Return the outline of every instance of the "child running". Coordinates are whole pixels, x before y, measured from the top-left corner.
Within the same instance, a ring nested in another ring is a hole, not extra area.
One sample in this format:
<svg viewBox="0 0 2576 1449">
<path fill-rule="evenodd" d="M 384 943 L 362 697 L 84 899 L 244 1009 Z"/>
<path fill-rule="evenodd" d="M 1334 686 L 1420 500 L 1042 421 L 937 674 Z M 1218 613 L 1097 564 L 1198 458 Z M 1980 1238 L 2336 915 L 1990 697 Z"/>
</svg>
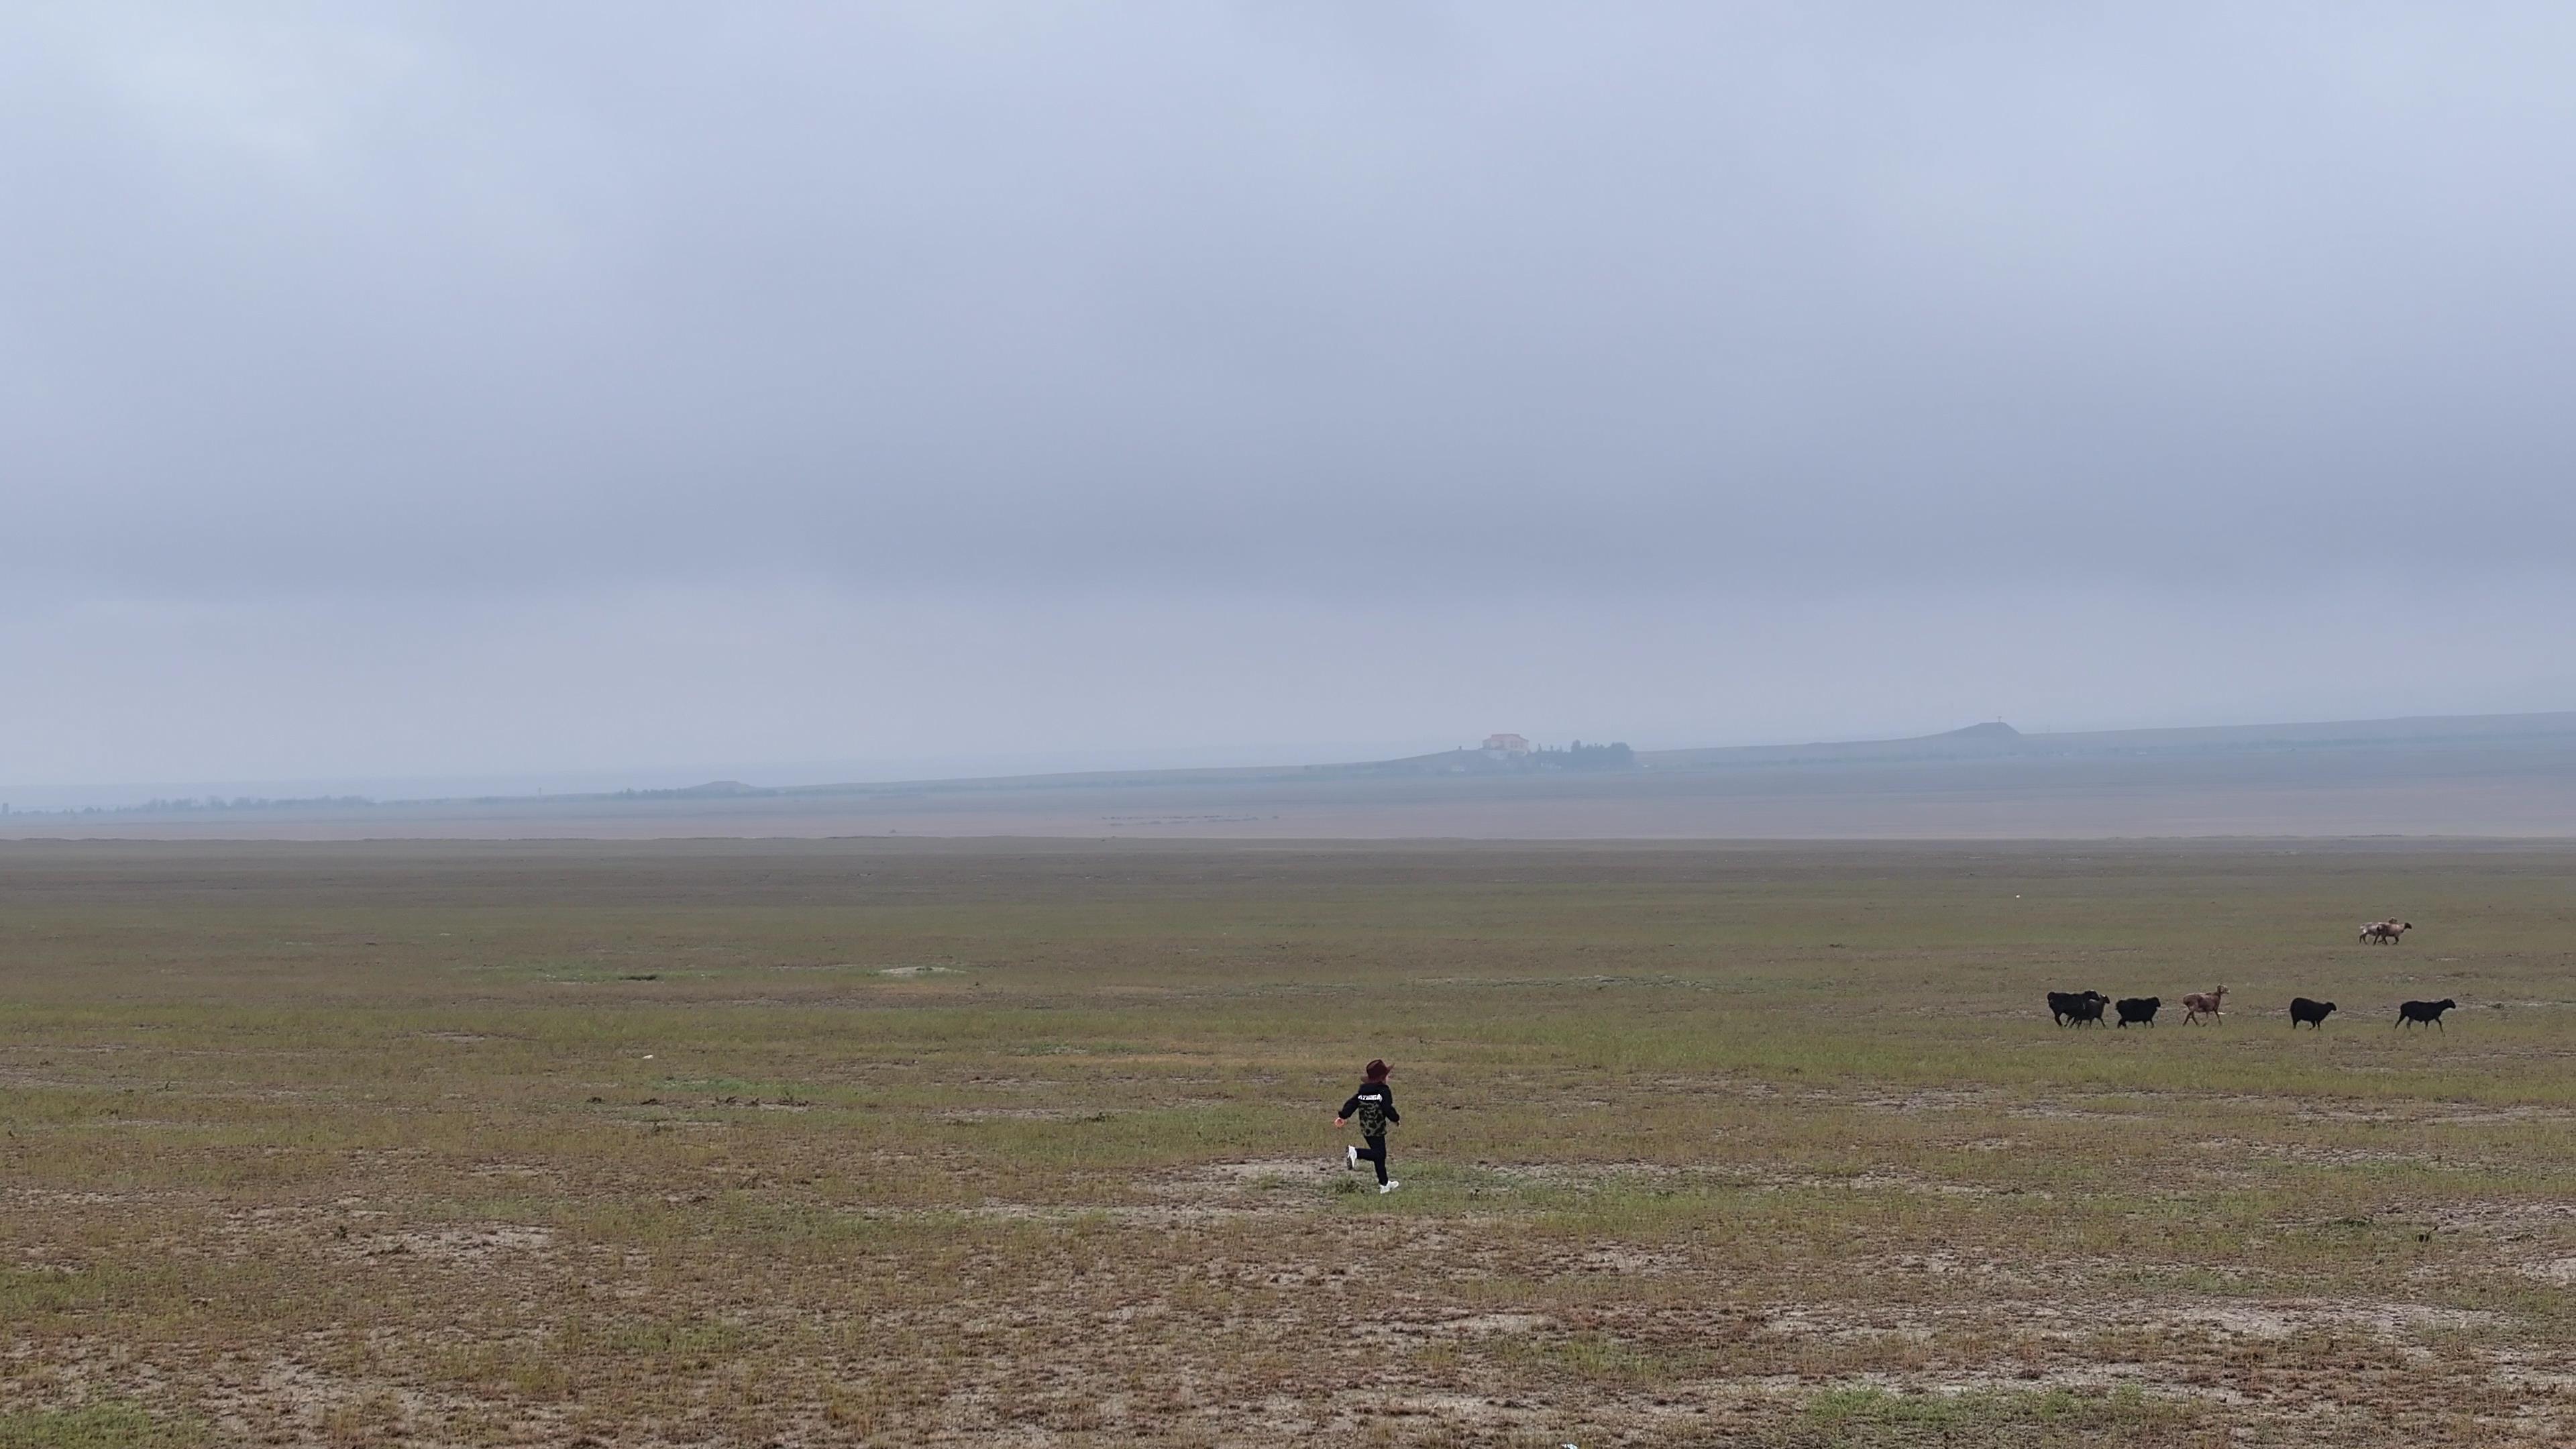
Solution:
<svg viewBox="0 0 2576 1449">
<path fill-rule="evenodd" d="M 1390 1193 L 1401 1185 L 1388 1174 L 1387 1127 L 1401 1123 L 1388 1082 L 1389 1066 L 1381 1059 L 1367 1063 L 1365 1083 L 1340 1107 L 1334 1126 L 1343 1127 L 1355 1116 L 1368 1146 L 1347 1148 L 1346 1169 L 1355 1171 L 1362 1160 L 1374 1164 L 1380 1194 Z"/>
</svg>

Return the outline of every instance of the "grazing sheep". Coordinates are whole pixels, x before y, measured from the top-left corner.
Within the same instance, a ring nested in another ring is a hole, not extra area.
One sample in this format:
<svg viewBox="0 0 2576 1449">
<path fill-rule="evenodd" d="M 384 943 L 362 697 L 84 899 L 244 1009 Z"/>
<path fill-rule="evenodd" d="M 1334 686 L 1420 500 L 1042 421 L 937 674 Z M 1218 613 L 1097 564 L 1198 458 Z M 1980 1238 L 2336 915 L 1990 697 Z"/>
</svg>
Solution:
<svg viewBox="0 0 2576 1449">
<path fill-rule="evenodd" d="M 2411 923 L 2392 918 L 2364 925 L 2359 932 L 2361 943 L 2397 944 L 2405 932 L 2412 929 Z"/>
<path fill-rule="evenodd" d="M 2206 993 L 2187 993 L 2180 999 L 2186 1008 L 2185 1024 L 2194 1024 L 2202 1014 L 2223 1022 L 2222 1007 L 2223 997 L 2227 989 L 2223 984 Z"/>
<path fill-rule="evenodd" d="M 2297 1025 L 2305 1023 L 2320 1031 L 2325 1018 L 2338 1008 L 2333 1002 L 2320 1002 L 2304 997 L 2297 997 L 2289 1004 L 2294 1031 Z"/>
<path fill-rule="evenodd" d="M 2082 1024 L 2088 1021 L 2098 1023 L 2101 1019 L 2103 1007 L 2110 999 L 2097 991 L 2088 990 L 2081 992 L 2049 991 L 2046 997 L 2057 1025 Z"/>
<path fill-rule="evenodd" d="M 2124 1028 L 2133 1022 L 2139 1022 L 2152 1026 L 2157 1012 L 2162 1003 L 2159 997 L 2121 999 L 2115 1003 L 2119 1019 L 2116 1026 Z"/>
<path fill-rule="evenodd" d="M 2446 998 L 2439 1001 L 2410 1000 L 2401 1004 L 2399 1017 L 2394 1026 L 2404 1026 L 2416 1023 L 2430 1023 L 2442 1030 L 2442 1013 L 2457 1006 L 2456 1001 Z"/>
</svg>

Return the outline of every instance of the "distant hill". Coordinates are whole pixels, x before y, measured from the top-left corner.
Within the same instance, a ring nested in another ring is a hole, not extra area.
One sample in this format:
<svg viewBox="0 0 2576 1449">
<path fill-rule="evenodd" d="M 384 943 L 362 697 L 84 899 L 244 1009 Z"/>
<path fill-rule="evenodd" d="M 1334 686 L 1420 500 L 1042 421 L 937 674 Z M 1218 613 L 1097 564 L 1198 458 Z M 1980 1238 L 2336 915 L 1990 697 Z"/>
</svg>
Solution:
<svg viewBox="0 0 2576 1449">
<path fill-rule="evenodd" d="M 719 780 L 688 787 L 654 790 L 632 790 L 619 792 L 620 798 L 653 799 L 694 799 L 750 797 L 773 793 L 740 781 Z"/>
<path fill-rule="evenodd" d="M 2415 748 L 2476 747 L 2501 743 L 2576 737 L 2576 711 L 2511 715 L 2410 717 L 2373 720 L 2039 734 L 2025 734 L 1998 720 L 1934 735 L 1891 740 L 1639 752 L 1640 765 L 1655 770 L 1690 770 L 1815 763 L 2028 757 L 2051 759 L 2305 749 L 2360 749 L 2397 745 Z"/>
<path fill-rule="evenodd" d="M 1811 762 L 1883 761 L 1998 756 L 2023 752 L 2030 737 L 2001 722 L 1989 722 L 1934 735 L 1891 740 L 1815 743 L 1798 745 L 1726 747 L 1640 752 L 1637 760 L 1644 769 L 1681 770 Z"/>
<path fill-rule="evenodd" d="M 2416 746 L 2466 746 L 2576 736 L 2576 711 L 2501 715 L 2403 717 L 2371 720 L 2111 731 L 2025 736 L 2032 746 L 2045 752 L 2085 752 L 2116 753 L 2259 747 L 2361 747 L 2392 744 Z"/>
<path fill-rule="evenodd" d="M 2576 838 L 2576 712 L 2036 734 L 1996 721 L 1914 738 L 1639 752 L 1612 768 L 1580 768 L 1572 750 L 1514 757 L 1473 748 L 1381 761 L 766 787 L 727 779 L 675 790 L 459 800 L 158 802 L 150 809 L 0 816 L 0 834 L 220 838 L 578 837 L 893 835 L 1249 838 L 1692 839 L 2039 838 L 2428 835 Z"/>
<path fill-rule="evenodd" d="M 2375 745 L 2468 746 L 2519 739 L 2576 738 L 2576 713 L 2404 718 L 2377 720 L 2028 735 L 1999 720 L 1926 736 L 1895 739 L 1634 752 L 1636 770 L 1669 774 L 1762 767 L 2119 756 L 2367 747 Z M 543 797 L 558 804 L 594 800 L 902 798 L 1023 791 L 1104 791 L 1427 778 L 1491 780 L 1546 777 L 1566 761 L 1561 750 L 1498 761 L 1479 749 L 1462 749 L 1377 761 L 1088 772 L 762 787 L 728 779 L 686 788 Z"/>
</svg>

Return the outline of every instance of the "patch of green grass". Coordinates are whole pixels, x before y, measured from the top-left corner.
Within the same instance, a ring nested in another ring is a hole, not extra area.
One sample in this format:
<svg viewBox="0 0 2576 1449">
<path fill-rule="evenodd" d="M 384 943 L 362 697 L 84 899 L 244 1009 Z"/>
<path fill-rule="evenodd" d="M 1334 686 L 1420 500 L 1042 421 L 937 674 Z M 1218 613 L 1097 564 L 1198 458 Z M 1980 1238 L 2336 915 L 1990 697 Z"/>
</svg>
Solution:
<svg viewBox="0 0 2576 1449">
<path fill-rule="evenodd" d="M 197 1420 L 158 1418 L 131 1401 L 107 1400 L 69 1409 L 0 1411 L 0 1449 L 186 1449 L 207 1443 L 207 1431 Z"/>
<path fill-rule="evenodd" d="M 1705 1354 L 1648 1346 L 1597 1331 L 1580 1333 L 1558 1340 L 1514 1341 L 1504 1356 L 1584 1379 L 1638 1385 L 1668 1384 L 1686 1379 L 1707 1360 Z"/>
<path fill-rule="evenodd" d="M 97 1295 L 94 1283 L 71 1271 L 0 1266 L 0 1322 L 20 1320 L 38 1314 L 63 1312 Z"/>
</svg>

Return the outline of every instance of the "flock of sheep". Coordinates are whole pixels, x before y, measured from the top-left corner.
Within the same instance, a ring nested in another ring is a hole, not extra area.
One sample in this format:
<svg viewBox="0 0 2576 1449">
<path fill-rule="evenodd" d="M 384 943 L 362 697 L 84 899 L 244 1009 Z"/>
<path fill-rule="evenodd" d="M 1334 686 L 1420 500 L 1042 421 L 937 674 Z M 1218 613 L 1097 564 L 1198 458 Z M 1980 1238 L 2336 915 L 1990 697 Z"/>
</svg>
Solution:
<svg viewBox="0 0 2576 1449">
<path fill-rule="evenodd" d="M 2114 1001 L 2096 990 L 2077 992 L 2049 991 L 2046 999 L 2058 1026 L 2100 1024 L 2106 1007 L 2116 1010 L 2120 1028 L 2136 1023 L 2152 1026 L 2163 1003 L 2160 997 L 2132 997 Z M 2400 1004 L 2396 1027 L 2427 1023 L 2442 1029 L 2442 1014 L 2458 1004 L 2446 997 L 2438 1001 L 2410 1000 Z M 2180 998 L 2188 1025 L 2204 1016 L 2223 1023 L 2223 1002 L 2227 989 L 2223 984 L 2206 992 L 2191 992 Z M 2335 1002 L 2294 996 L 2289 1006 L 2293 1031 L 2301 1023 L 2320 1031 L 2326 1017 L 2338 1009 Z M 2396 944 L 2413 925 L 2393 918 L 2362 925 L 2358 939 L 2364 944 Z"/>
</svg>

